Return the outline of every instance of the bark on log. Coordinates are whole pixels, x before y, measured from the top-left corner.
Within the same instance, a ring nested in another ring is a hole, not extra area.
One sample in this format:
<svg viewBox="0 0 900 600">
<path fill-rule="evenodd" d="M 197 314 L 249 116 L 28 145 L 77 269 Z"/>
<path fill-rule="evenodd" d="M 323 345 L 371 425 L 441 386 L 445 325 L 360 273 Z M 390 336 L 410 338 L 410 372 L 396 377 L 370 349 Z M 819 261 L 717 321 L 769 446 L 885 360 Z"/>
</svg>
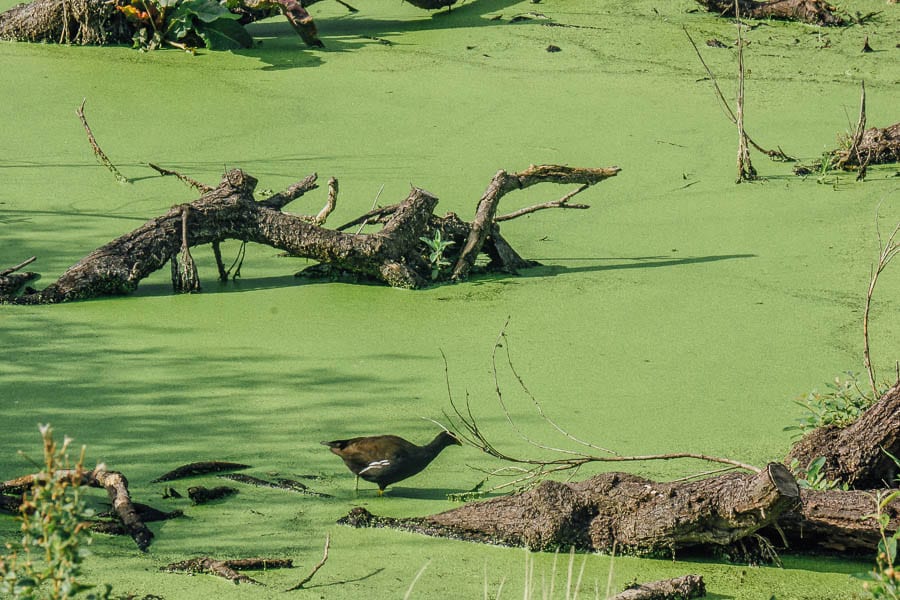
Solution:
<svg viewBox="0 0 900 600">
<path fill-rule="evenodd" d="M 383 217 L 384 225 L 380 231 L 368 234 L 353 234 L 325 228 L 310 222 L 311 218 L 283 213 L 282 209 L 292 201 L 317 187 L 315 174 L 266 200 L 258 201 L 252 195 L 258 180 L 240 170 L 231 170 L 219 185 L 188 205 L 175 206 L 164 215 L 94 251 L 69 269 L 55 282 L 42 290 L 18 296 L 0 296 L 0 303 L 29 304 L 47 304 L 112 295 L 123 295 L 134 291 L 142 279 L 176 258 L 183 245 L 188 248 L 233 239 L 265 244 L 295 256 L 313 259 L 331 267 L 380 281 L 394 287 L 421 288 L 434 283 L 427 247 L 420 238 L 432 238 L 435 230 L 441 230 L 444 239 L 455 242 L 445 253 L 445 258 L 456 263 L 453 278 L 465 276 L 478 253 L 483 252 L 492 258 L 489 269 L 508 273 L 531 264 L 520 257 L 500 235 L 499 226 L 480 214 L 475 220 L 480 228 L 474 235 L 472 226 L 452 214 L 440 218 L 432 214 L 438 199 L 422 189 L 413 188 L 408 197 Z M 596 169 L 555 166 L 532 167 L 520 173 L 504 174 L 502 188 L 489 194 L 493 209 L 506 192 L 543 182 L 591 185 L 618 174 L 618 167 Z"/>
<path fill-rule="evenodd" d="M 853 151 L 842 149 L 834 150 L 835 164 L 840 168 L 858 168 L 861 162 L 866 165 L 895 163 L 900 162 L 900 122 L 884 128 L 868 128 L 863 134 L 857 149 Z"/>
<path fill-rule="evenodd" d="M 841 26 L 849 24 L 848 18 L 840 15 L 837 8 L 821 0 L 774 0 L 767 2 L 761 2 L 753 0 L 739 0 L 739 13 L 742 18 L 792 20 L 816 25 L 831 26 Z M 731 17 L 735 16 L 735 4 L 733 0 L 696 0 L 708 11 Z"/>
<path fill-rule="evenodd" d="M 773 527 L 764 528 L 760 533 L 774 543 L 779 543 L 783 532 L 789 551 L 809 551 L 817 553 L 832 553 L 844 556 L 873 556 L 881 538 L 878 524 L 871 516 L 875 511 L 875 493 L 865 491 L 817 490 L 801 489 L 801 506 L 784 512 L 778 519 L 780 532 Z M 890 518 L 887 531 L 890 536 L 900 525 L 900 500 L 895 500 L 886 507 L 885 512 Z"/>
<path fill-rule="evenodd" d="M 613 551 L 642 555 L 667 555 L 684 548 L 730 545 L 776 520 L 780 514 L 799 503 L 799 490 L 790 472 L 782 465 L 773 463 L 761 472 L 753 475 L 729 474 L 693 482 L 659 483 L 625 473 L 605 473 L 580 483 L 543 482 L 534 489 L 518 494 L 468 504 L 450 511 L 426 517 L 397 519 L 375 516 L 359 506 L 338 522 L 356 527 L 391 527 L 430 535 L 505 545 L 524 546 L 537 550 L 574 547 L 590 551 Z"/>
<path fill-rule="evenodd" d="M 900 382 L 884 394 L 878 401 L 870 407 L 852 424 L 842 429 L 832 426 L 816 429 L 804 436 L 793 446 L 785 460 L 788 464 L 795 459 L 802 465 L 806 465 L 818 457 L 826 457 L 826 462 L 820 471 L 828 479 L 847 484 L 854 489 L 871 489 L 895 486 L 898 468 L 888 453 L 900 457 Z"/>
</svg>

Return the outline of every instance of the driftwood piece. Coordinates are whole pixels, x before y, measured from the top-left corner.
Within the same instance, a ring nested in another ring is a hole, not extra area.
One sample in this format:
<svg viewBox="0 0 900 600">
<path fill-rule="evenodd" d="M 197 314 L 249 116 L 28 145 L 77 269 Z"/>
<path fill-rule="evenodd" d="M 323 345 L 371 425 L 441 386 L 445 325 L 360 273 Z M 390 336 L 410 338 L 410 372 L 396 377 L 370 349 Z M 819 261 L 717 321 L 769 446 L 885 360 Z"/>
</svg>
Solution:
<svg viewBox="0 0 900 600">
<path fill-rule="evenodd" d="M 75 484 L 106 489 L 107 493 L 113 509 L 127 532 L 135 542 L 141 551 L 146 551 L 153 537 L 153 533 L 147 528 L 135 506 L 132 502 L 128 488 L 128 482 L 124 475 L 115 471 L 108 471 L 102 467 L 98 467 L 90 471 L 58 470 L 55 476 L 64 479 L 71 479 Z M 0 486 L 0 494 L 4 494 L 14 491 L 22 491 L 44 479 L 41 474 L 32 474 L 4 482 Z M 80 480 L 74 480 L 80 473 Z"/>
<path fill-rule="evenodd" d="M 21 288 L 26 283 L 39 277 L 37 273 L 27 272 L 17 273 L 19 270 L 35 261 L 36 257 L 33 256 L 17 265 L 0 271 L 0 296 L 16 294 Z"/>
<path fill-rule="evenodd" d="M 170 564 L 160 568 L 161 571 L 197 574 L 209 574 L 222 577 L 237 584 L 243 583 L 263 585 L 258 581 L 242 574 L 237 570 L 263 570 L 277 568 L 293 568 L 291 559 L 254 558 L 244 559 L 220 560 L 209 557 L 200 557 Z"/>
<path fill-rule="evenodd" d="M 818 457 L 825 457 L 826 461 L 820 472 L 828 479 L 841 482 L 855 489 L 869 489 L 895 486 L 899 469 L 889 454 L 900 457 L 900 382 L 889 390 L 853 423 L 845 428 L 830 426 L 816 429 L 804 436 L 792 448 L 784 462 L 789 463 L 795 459 L 802 465 L 806 465 Z"/>
<path fill-rule="evenodd" d="M 705 586 L 702 576 L 694 575 L 685 575 L 685 576 L 637 585 L 614 596 L 609 600 L 684 600 L 702 597 L 706 594 Z"/>
<path fill-rule="evenodd" d="M 500 198 L 510 191 L 543 182 L 564 184 L 593 185 L 620 172 L 617 167 L 596 169 L 558 166 L 533 166 L 519 173 L 499 172 L 480 203 L 474 224 L 467 224 L 451 213 L 442 218 L 431 214 L 439 199 L 420 188 L 413 188 L 406 199 L 394 207 L 380 231 L 363 234 L 344 233 L 311 223 L 316 217 L 303 217 L 282 212 L 283 207 L 317 186 L 314 174 L 283 191 L 259 202 L 252 196 L 258 180 L 238 169 L 227 172 L 218 186 L 188 205 L 180 205 L 89 254 L 43 290 L 16 296 L 0 296 L 0 303 L 46 304 L 134 292 L 140 281 L 175 258 L 182 249 L 234 239 L 265 244 L 298 257 L 307 257 L 334 268 L 403 288 L 422 288 L 435 282 L 427 246 L 421 241 L 440 229 L 445 240 L 455 242 L 444 258 L 455 263 L 451 278 L 460 279 L 469 272 L 479 251 L 491 257 L 490 269 L 506 273 L 531 264 L 519 257 L 501 236 L 493 216 Z M 451 275 L 449 271 L 436 279 L 446 281 Z"/>
<path fill-rule="evenodd" d="M 738 6 L 741 17 L 757 19 L 773 19 L 798 21 L 815 25 L 832 26 L 841 26 L 849 24 L 848 19 L 839 13 L 837 8 L 821 0 L 774 0 L 766 2 L 761 2 L 753 0 L 738 0 Z M 735 0 L 698 0 L 696 1 L 708 11 L 717 13 L 721 15 L 735 15 Z"/>
<path fill-rule="evenodd" d="M 543 550 L 573 546 L 578 549 L 593 551 L 617 551 L 641 555 L 666 555 L 683 548 L 729 545 L 775 521 L 779 515 L 799 502 L 799 489 L 787 468 L 774 462 L 760 473 L 745 475 L 733 473 L 693 482 L 659 483 L 625 473 L 605 473 L 579 483 L 543 482 L 533 489 L 520 493 L 465 505 L 457 509 L 427 517 L 398 519 L 375 516 L 359 506 L 338 522 L 356 527 L 391 527 L 430 535 Z"/>
<path fill-rule="evenodd" d="M 187 464 L 176 468 L 152 480 L 151 483 L 156 483 L 170 481 L 183 478 L 228 471 L 243 470 L 251 466 L 239 463 L 220 461 L 204 461 Z"/>
</svg>

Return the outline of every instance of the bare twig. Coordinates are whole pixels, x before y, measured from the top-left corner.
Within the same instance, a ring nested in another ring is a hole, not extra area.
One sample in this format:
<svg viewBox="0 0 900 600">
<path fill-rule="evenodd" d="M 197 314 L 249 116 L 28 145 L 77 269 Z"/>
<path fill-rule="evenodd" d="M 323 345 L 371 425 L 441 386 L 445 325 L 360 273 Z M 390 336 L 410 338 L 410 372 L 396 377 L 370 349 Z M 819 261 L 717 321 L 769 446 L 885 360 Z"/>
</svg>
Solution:
<svg viewBox="0 0 900 600">
<path fill-rule="evenodd" d="M 36 256 L 32 256 L 21 263 L 12 267 L 0 271 L 0 277 L 4 277 L 13 273 L 30 264 L 36 260 Z"/>
<path fill-rule="evenodd" d="M 864 357 L 864 364 L 867 370 L 870 385 L 873 392 L 873 398 L 877 398 L 879 394 L 876 381 L 876 373 L 870 357 L 869 322 L 871 305 L 874 292 L 879 276 L 893 258 L 900 254 L 900 242 L 895 240 L 900 230 L 900 221 L 883 244 L 878 222 L 878 212 L 876 208 L 875 225 L 880 251 L 878 260 L 872 271 L 869 285 L 867 291 L 863 317 Z"/>
<path fill-rule="evenodd" d="M 330 543 L 330 535 L 326 534 L 323 557 L 313 568 L 309 574 L 301 581 L 296 585 L 285 591 L 294 591 L 300 589 L 313 578 L 320 568 L 324 565 L 328 558 Z"/>
<path fill-rule="evenodd" d="M 130 183 L 130 181 L 120 173 L 100 147 L 96 140 L 88 123 L 84 112 L 84 108 L 86 101 L 85 97 L 76 112 L 86 132 L 90 144 L 99 161 L 111 171 L 120 183 Z"/>
<path fill-rule="evenodd" d="M 174 176 L 181 181 L 203 193 L 208 192 L 216 188 L 202 183 L 190 177 L 175 171 L 164 168 L 152 163 L 148 163 L 148 166 L 155 170 L 164 176 Z"/>
<path fill-rule="evenodd" d="M 733 124 L 737 125 L 737 117 L 726 99 L 719 86 L 716 77 L 704 59 L 697 45 L 688 31 L 686 27 L 682 27 L 697 56 L 705 70 L 713 86 L 714 92 L 726 116 Z M 748 144 L 758 151 L 766 155 L 773 160 L 783 162 L 793 162 L 798 159 L 786 154 L 779 146 L 776 150 L 770 150 L 762 147 L 753 140 L 745 131 L 744 135 Z"/>
<path fill-rule="evenodd" d="M 864 80 L 861 84 L 860 112 L 849 151 L 847 153 L 847 160 L 854 156 L 859 166 L 859 171 L 856 180 L 861 182 L 865 177 L 869 162 L 871 158 L 870 152 L 865 158 L 861 155 L 860 149 L 865 131 L 866 123 L 866 93 Z"/>
<path fill-rule="evenodd" d="M 752 165 L 748 147 L 747 136 L 744 129 L 744 92 L 745 72 L 743 58 L 743 41 L 741 33 L 742 24 L 740 20 L 739 1 L 734 1 L 737 35 L 738 71 L 738 87 L 735 116 L 739 139 L 737 157 L 738 183 L 757 179 L 757 174 L 755 169 Z"/>
<path fill-rule="evenodd" d="M 738 468 L 757 473 L 761 471 L 758 467 L 728 458 L 685 452 L 647 455 L 621 456 L 612 451 L 582 440 L 572 435 L 547 416 L 540 404 L 527 388 L 509 358 L 508 363 L 514 375 L 535 406 L 543 420 L 565 437 L 577 443 L 613 455 L 604 456 L 553 447 L 534 441 L 519 429 L 506 405 L 499 385 L 495 355 L 498 348 L 506 337 L 505 324 L 495 343 L 492 354 L 492 368 L 496 397 L 511 428 L 528 444 L 563 455 L 559 458 L 541 459 L 513 456 L 497 448 L 482 431 L 471 410 L 468 393 L 466 397 L 464 412 L 454 401 L 449 380 L 449 370 L 446 357 L 442 352 L 445 368 L 445 380 L 451 409 L 455 416 L 445 412 L 445 416 L 458 437 L 467 443 L 498 459 L 522 466 L 506 467 L 488 472 L 488 476 L 511 475 L 515 477 L 512 481 L 493 487 L 490 491 L 534 482 L 550 474 L 565 471 L 574 472 L 584 465 L 596 462 L 626 462 L 681 459 L 688 458 L 727 465 L 731 468 Z M 508 338 L 505 342 L 508 351 Z"/>
<path fill-rule="evenodd" d="M 521 216 L 542 210 L 551 208 L 588 209 L 591 205 L 581 204 L 568 204 L 568 200 L 584 190 L 588 189 L 589 184 L 583 184 L 578 188 L 555 201 L 551 201 L 520 209 L 511 213 L 495 217 L 493 222 L 500 222 L 514 219 Z"/>
</svg>

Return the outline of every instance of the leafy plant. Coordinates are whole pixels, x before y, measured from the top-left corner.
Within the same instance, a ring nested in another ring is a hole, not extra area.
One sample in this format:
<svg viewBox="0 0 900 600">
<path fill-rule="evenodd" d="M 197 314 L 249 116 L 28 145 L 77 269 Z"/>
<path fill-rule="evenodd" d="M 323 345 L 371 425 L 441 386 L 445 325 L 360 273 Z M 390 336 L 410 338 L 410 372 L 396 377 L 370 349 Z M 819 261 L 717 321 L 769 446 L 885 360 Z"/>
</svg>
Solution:
<svg viewBox="0 0 900 600">
<path fill-rule="evenodd" d="M 897 555 L 897 543 L 900 536 L 900 531 L 896 531 L 892 534 L 887 534 L 890 523 L 890 516 L 886 510 L 887 506 L 900 495 L 900 489 L 889 492 L 878 492 L 875 498 L 875 504 L 876 512 L 866 517 L 876 520 L 880 535 L 876 558 L 876 564 L 872 571 L 861 576 L 865 580 L 863 588 L 869 598 L 880 600 L 888 599 L 900 600 L 900 571 L 895 570 L 894 566 Z"/>
<path fill-rule="evenodd" d="M 800 424 L 785 428 L 785 430 L 798 430 L 805 432 L 819 427 L 834 426 L 842 428 L 851 424 L 869 407 L 874 403 L 876 399 L 862 391 L 859 385 L 858 374 L 847 370 L 846 378 L 836 377 L 833 382 L 826 383 L 827 392 L 821 393 L 815 390 L 795 402 L 806 409 L 810 413 L 798 420 Z"/>
<path fill-rule="evenodd" d="M 30 489 L 24 496 L 20 511 L 22 537 L 20 542 L 6 544 L 6 554 L 0 557 L 0 594 L 8 594 L 17 600 L 66 600 L 84 592 L 89 592 L 84 599 L 109 598 L 109 587 L 105 585 L 103 591 L 92 591 L 95 587 L 80 583 L 77 579 L 81 572 L 81 563 L 88 554 L 86 547 L 92 542 L 85 520 L 93 514 L 86 506 L 80 494 L 80 484 L 83 472 L 84 448 L 74 468 L 69 465 L 68 448 L 72 440 L 66 436 L 61 447 L 55 443 L 50 425 L 39 425 L 43 442 L 44 464 Z M 61 474 L 63 470 L 71 470 L 71 474 Z"/>
<path fill-rule="evenodd" d="M 826 461 L 826 457 L 817 457 L 811 461 L 805 470 L 799 468 L 799 462 L 796 458 L 791 461 L 790 469 L 795 475 L 799 487 L 814 490 L 825 490 L 840 489 L 844 491 L 848 490 L 849 486 L 845 483 L 833 480 L 828 480 L 822 470 Z"/>
<path fill-rule="evenodd" d="M 152 50 L 166 44 L 188 49 L 200 46 L 217 50 L 245 48 L 252 46 L 252 37 L 238 21 L 240 16 L 229 11 L 228 7 L 214 0 L 128 0 L 125 4 L 115 6 L 137 28 L 133 39 L 135 47 L 148 50 Z"/>
<path fill-rule="evenodd" d="M 450 265 L 444 256 L 444 251 L 450 246 L 455 243 L 451 240 L 449 241 L 443 240 L 441 230 L 436 228 L 433 239 L 423 236 L 419 239 L 424 242 L 432 252 L 427 256 L 432 268 L 431 276 L 432 280 L 436 280 L 440 274 L 441 270 Z"/>
</svg>

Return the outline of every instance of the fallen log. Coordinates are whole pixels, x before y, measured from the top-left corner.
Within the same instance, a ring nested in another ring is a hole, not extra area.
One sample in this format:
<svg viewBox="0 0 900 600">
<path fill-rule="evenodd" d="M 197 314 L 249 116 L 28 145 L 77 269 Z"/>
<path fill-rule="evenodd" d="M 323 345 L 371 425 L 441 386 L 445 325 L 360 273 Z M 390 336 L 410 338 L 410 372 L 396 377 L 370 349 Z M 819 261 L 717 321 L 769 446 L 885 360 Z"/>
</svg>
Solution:
<svg viewBox="0 0 900 600">
<path fill-rule="evenodd" d="M 800 492 L 791 474 L 783 465 L 773 463 L 758 474 L 727 474 L 693 482 L 661 483 L 624 473 L 605 473 L 579 483 L 545 481 L 528 491 L 465 505 L 459 508 L 432 516 L 413 518 L 394 518 L 375 516 L 362 507 L 355 508 L 338 522 L 355 527 L 388 527 L 435 536 L 544 550 L 573 547 L 587 551 L 621 552 L 638 555 L 671 555 L 678 549 L 730 545 L 775 522 L 779 515 L 799 502 Z"/>
<path fill-rule="evenodd" d="M 635 585 L 610 598 L 610 600 L 684 600 L 702 597 L 706 594 L 705 586 L 702 576 L 694 575 L 685 575 L 685 576 L 642 584 Z"/>
<path fill-rule="evenodd" d="M 841 15 L 836 7 L 821 0 L 775 0 L 764 2 L 753 0 L 738 0 L 738 8 L 741 18 L 764 19 L 771 19 L 797 21 L 822 26 L 841 26 L 848 25 L 851 21 L 846 17 Z M 735 12 L 735 0 L 697 0 L 707 11 L 717 13 L 724 16 L 733 16 Z"/>
<path fill-rule="evenodd" d="M 178 479 L 214 473 L 220 473 L 228 471 L 233 471 L 251 468 L 250 465 L 239 463 L 220 461 L 203 461 L 183 465 L 165 473 L 150 482 L 155 483 L 171 481 Z"/>
<path fill-rule="evenodd" d="M 259 581 L 242 574 L 237 570 L 264 570 L 276 568 L 293 568 L 292 560 L 288 559 L 257 558 L 220 560 L 209 557 L 200 557 L 170 564 L 160 568 L 161 571 L 168 572 L 196 574 L 209 574 L 224 578 L 235 583 L 242 583 L 262 585 Z"/>
<path fill-rule="evenodd" d="M 471 224 L 450 213 L 441 218 L 432 213 L 439 199 L 420 188 L 413 188 L 405 201 L 382 210 L 380 215 L 364 222 L 384 225 L 375 233 L 346 233 L 316 224 L 317 218 L 283 213 L 283 207 L 318 186 L 313 174 L 284 191 L 257 202 L 253 195 L 258 180 L 238 169 L 227 172 L 220 184 L 189 204 L 180 205 L 90 253 L 43 290 L 0 296 L 0 303 L 25 304 L 46 304 L 132 293 L 142 279 L 171 261 L 175 289 L 194 290 L 200 283 L 192 278 L 189 248 L 210 243 L 216 251 L 219 242 L 229 239 L 265 244 L 294 256 L 314 259 L 327 267 L 402 288 L 421 288 L 442 281 L 467 277 L 479 252 L 491 258 L 485 271 L 508 273 L 535 264 L 520 257 L 500 234 L 499 225 L 492 218 L 501 199 L 508 192 L 541 183 L 578 184 L 579 191 L 616 175 L 620 168 L 577 168 L 547 165 L 533 166 L 519 173 L 498 172 L 478 206 L 478 214 Z M 449 241 L 438 261 L 424 239 Z M 564 202 L 557 208 L 577 208 Z M 443 264 L 456 265 L 451 269 L 443 269 Z"/>
<path fill-rule="evenodd" d="M 869 408 L 852 424 L 843 428 L 832 426 L 818 428 L 805 435 L 792 447 L 785 460 L 788 465 L 794 460 L 805 466 L 818 457 L 825 457 L 825 463 L 820 471 L 827 479 L 840 482 L 854 489 L 872 489 L 896 486 L 898 467 L 891 455 L 900 457 L 900 383 L 897 383 Z"/>
</svg>

